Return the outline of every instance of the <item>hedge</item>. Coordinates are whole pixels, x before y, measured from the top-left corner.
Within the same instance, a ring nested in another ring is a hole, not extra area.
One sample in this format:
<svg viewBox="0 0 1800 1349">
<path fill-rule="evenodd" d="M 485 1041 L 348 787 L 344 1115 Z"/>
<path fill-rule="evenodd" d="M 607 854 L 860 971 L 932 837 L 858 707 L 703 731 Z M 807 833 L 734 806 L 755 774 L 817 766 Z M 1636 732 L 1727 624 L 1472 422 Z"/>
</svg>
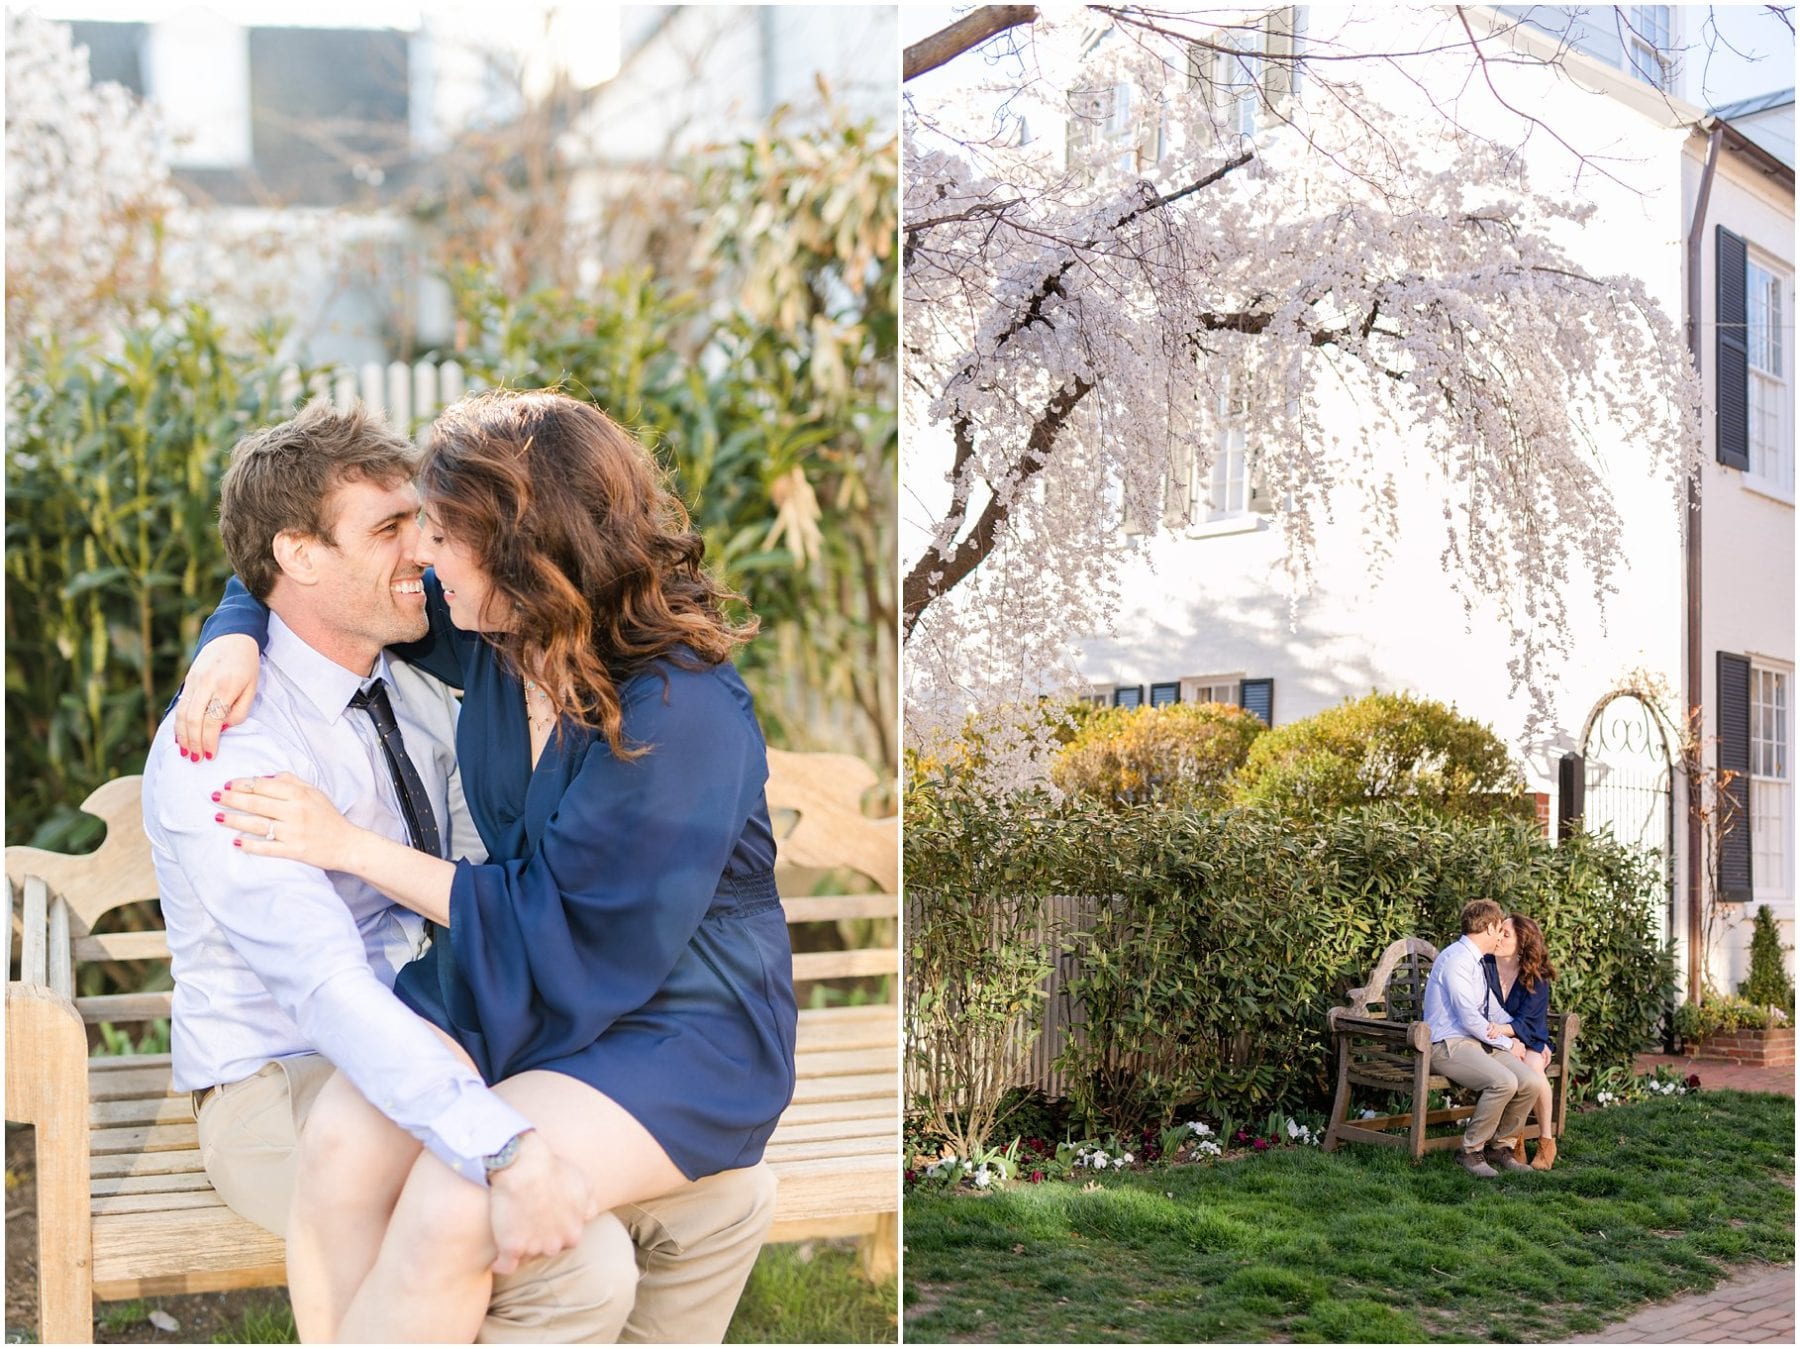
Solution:
<svg viewBox="0 0 1800 1349">
<path fill-rule="evenodd" d="M 1092 1127 L 1121 1129 L 1169 1123 L 1184 1109 L 1253 1116 L 1275 1107 L 1323 1109 L 1331 1086 L 1325 1012 L 1365 978 L 1386 945 L 1408 934 L 1447 944 L 1462 904 L 1483 895 L 1539 919 L 1559 973 L 1553 1005 L 1583 1016 L 1576 1064 L 1582 1074 L 1625 1063 L 1653 1035 L 1672 992 L 1672 970 L 1655 934 L 1662 879 L 1653 859 L 1607 840 L 1581 837 L 1556 847 L 1519 820 L 1446 817 L 1414 806 L 1379 804 L 1324 815 L 1301 828 L 1275 809 L 1252 807 L 1210 812 L 1052 805 L 1041 796 L 1004 802 L 926 792 L 908 802 L 906 856 L 909 916 L 939 943 L 958 933 L 971 948 L 983 941 L 980 924 L 949 921 L 1005 889 L 1014 912 L 1054 895 L 1097 895 L 1090 921 L 1066 941 L 1077 960 L 1067 990 L 1081 1005 L 1089 1033 L 1066 1043 L 1059 1059 L 1078 1109 Z M 1017 971 L 996 972 L 994 944 L 985 951 L 938 951 L 908 974 L 926 983 L 910 997 L 979 1004 L 983 992 L 946 981 L 1000 977 L 1015 989 Z M 1013 916 L 1004 945 L 1022 962 L 1041 964 L 1047 954 L 1019 937 L 1035 930 L 1029 917 Z M 908 1093 L 919 1095 L 925 1047 L 909 1024 Z M 971 1083 L 956 1089 L 971 1104 Z"/>
</svg>

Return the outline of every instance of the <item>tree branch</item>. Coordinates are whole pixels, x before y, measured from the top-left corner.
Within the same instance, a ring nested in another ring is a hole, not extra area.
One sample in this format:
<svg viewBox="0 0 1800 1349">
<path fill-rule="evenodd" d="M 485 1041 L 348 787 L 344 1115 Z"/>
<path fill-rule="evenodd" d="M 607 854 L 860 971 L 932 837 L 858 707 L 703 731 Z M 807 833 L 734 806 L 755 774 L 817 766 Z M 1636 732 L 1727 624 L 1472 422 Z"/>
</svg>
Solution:
<svg viewBox="0 0 1800 1349">
<path fill-rule="evenodd" d="M 915 564 L 903 584 L 903 641 L 909 637 L 918 619 L 933 600 L 959 583 L 994 550 L 1000 530 L 1010 514 L 1010 493 L 1005 501 L 996 491 L 970 534 L 945 557 L 928 548 Z M 1007 481 L 1011 492 L 1015 492 L 1046 466 L 1051 448 L 1076 406 L 1095 385 L 1078 377 L 1063 386 L 1035 420 L 1020 465 Z"/>
<path fill-rule="evenodd" d="M 903 81 L 907 81 L 945 64 L 996 35 L 1015 27 L 1034 23 L 1040 15 L 1034 5 L 989 5 L 981 8 L 905 49 Z"/>
</svg>

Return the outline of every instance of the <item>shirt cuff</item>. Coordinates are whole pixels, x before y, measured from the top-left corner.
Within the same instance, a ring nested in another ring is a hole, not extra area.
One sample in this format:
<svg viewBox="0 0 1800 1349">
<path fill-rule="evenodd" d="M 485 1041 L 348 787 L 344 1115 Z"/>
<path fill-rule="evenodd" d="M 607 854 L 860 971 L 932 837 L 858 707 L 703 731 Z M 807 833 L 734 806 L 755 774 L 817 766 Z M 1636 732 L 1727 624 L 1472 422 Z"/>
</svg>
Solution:
<svg viewBox="0 0 1800 1349">
<path fill-rule="evenodd" d="M 500 1151 L 511 1138 L 534 1127 L 528 1119 L 497 1096 L 485 1092 L 468 1096 L 423 1140 L 428 1150 L 460 1176 L 485 1188 L 488 1182 L 483 1159 Z"/>
</svg>

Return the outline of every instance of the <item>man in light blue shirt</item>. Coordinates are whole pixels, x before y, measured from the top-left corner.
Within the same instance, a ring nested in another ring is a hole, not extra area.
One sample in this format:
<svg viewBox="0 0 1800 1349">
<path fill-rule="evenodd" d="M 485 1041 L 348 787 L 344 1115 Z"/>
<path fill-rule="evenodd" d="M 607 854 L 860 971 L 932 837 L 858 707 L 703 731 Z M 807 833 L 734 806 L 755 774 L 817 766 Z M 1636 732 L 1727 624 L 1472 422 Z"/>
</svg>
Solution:
<svg viewBox="0 0 1800 1349">
<path fill-rule="evenodd" d="M 198 773 L 166 717 L 147 758 L 143 801 L 175 974 L 172 1045 L 174 1087 L 193 1094 L 203 1165 L 227 1205 L 268 1230 L 284 1234 L 295 1185 L 295 1144 L 312 1102 L 335 1066 L 373 1106 L 452 1169 L 548 1233 L 546 1249 L 564 1249 L 497 1278 L 483 1343 L 718 1340 L 773 1214 L 773 1180 L 765 1166 L 702 1181 L 621 1214 L 589 1213 L 586 1178 L 550 1153 L 525 1117 L 490 1090 L 459 1052 L 391 992 L 398 968 L 421 950 L 423 921 L 355 878 L 290 861 L 246 855 L 219 824 L 212 794 L 229 779 L 290 771 L 327 793 L 351 822 L 413 845 L 434 837 L 447 855 L 483 858 L 454 777 L 455 700 L 436 682 L 385 659 L 384 646 L 425 635 L 412 445 L 358 408 L 344 414 L 317 402 L 291 421 L 249 437 L 235 449 L 221 509 L 221 528 L 235 571 L 272 610 L 255 702 Z M 371 716 L 351 698 L 380 686 L 391 708 L 411 782 L 402 783 Z M 413 834 L 406 807 L 431 811 L 431 827 Z M 333 1240 L 357 1241 L 372 1235 L 343 1230 Z"/>
<path fill-rule="evenodd" d="M 1481 899 L 1465 905 L 1461 915 L 1462 938 L 1439 953 L 1428 977 L 1421 1013 L 1431 1032 L 1430 1070 L 1479 1093 L 1476 1107 L 1466 1126 L 1458 1161 L 1476 1177 L 1492 1178 L 1496 1169 L 1529 1171 L 1508 1149 L 1491 1147 L 1494 1137 L 1511 1139 L 1521 1128 L 1544 1083 L 1543 1074 L 1516 1040 L 1506 1034 L 1489 1034 L 1490 1023 L 1505 1020 L 1505 1013 L 1491 1008 L 1481 961 L 1498 947 L 1505 911 L 1493 900 Z"/>
</svg>

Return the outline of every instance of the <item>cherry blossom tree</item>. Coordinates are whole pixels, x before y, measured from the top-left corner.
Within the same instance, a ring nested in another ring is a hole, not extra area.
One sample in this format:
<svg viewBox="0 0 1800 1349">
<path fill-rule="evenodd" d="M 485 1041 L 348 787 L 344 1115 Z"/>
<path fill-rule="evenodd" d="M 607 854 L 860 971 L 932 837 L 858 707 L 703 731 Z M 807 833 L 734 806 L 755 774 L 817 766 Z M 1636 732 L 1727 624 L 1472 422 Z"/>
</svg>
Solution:
<svg viewBox="0 0 1800 1349">
<path fill-rule="evenodd" d="M 908 91 L 903 225 L 905 480 L 924 484 L 913 503 L 930 511 L 902 568 L 909 738 L 919 745 L 961 726 L 969 712 L 1068 684 L 1072 638 L 1107 630 L 1120 560 L 1161 526 L 1186 523 L 1194 479 L 1205 481 L 1223 418 L 1246 431 L 1285 542 L 1289 595 L 1306 593 L 1319 532 L 1349 496 L 1374 554 L 1400 528 L 1395 479 L 1407 463 L 1443 481 L 1442 561 L 1469 603 L 1493 604 L 1512 633 L 1514 686 L 1537 690 L 1548 655 L 1566 650 L 1567 597 L 1577 585 L 1608 594 L 1620 524 L 1607 476 L 1616 470 L 1667 479 L 1672 518 L 1699 444 L 1699 395 L 1678 330 L 1634 277 L 1590 272 L 1567 247 L 1593 208 L 1536 190 L 1517 143 L 1473 134 L 1425 76 L 1456 67 L 1473 87 L 1520 53 L 1460 11 L 1437 11 L 1435 38 L 1400 52 L 1292 41 L 1280 11 L 1215 18 L 1096 6 L 1058 14 L 1005 6 L 1014 28 L 986 48 L 995 77 L 978 93 Z M 1359 60 L 1425 91 L 1411 110 L 1364 97 Z M 1523 138 L 1557 134 L 1493 88 Z M 1642 447 L 1639 463 L 1609 465 L 1601 441 Z M 1029 130 L 1068 119 L 1065 154 Z M 978 61 L 949 39 L 929 59 Z M 1350 426 L 1326 413 L 1347 395 L 1359 414 Z M 1594 155 L 1583 167 L 1610 176 L 1619 168 Z"/>
<path fill-rule="evenodd" d="M 6 335 L 9 347 L 29 337 L 53 334 L 66 337 L 106 330 L 132 318 L 162 292 L 164 284 L 164 225 L 181 202 L 164 155 L 162 133 L 148 108 L 117 83 L 91 83 L 86 50 L 72 47 L 68 27 L 8 8 L 6 19 Z"/>
</svg>

